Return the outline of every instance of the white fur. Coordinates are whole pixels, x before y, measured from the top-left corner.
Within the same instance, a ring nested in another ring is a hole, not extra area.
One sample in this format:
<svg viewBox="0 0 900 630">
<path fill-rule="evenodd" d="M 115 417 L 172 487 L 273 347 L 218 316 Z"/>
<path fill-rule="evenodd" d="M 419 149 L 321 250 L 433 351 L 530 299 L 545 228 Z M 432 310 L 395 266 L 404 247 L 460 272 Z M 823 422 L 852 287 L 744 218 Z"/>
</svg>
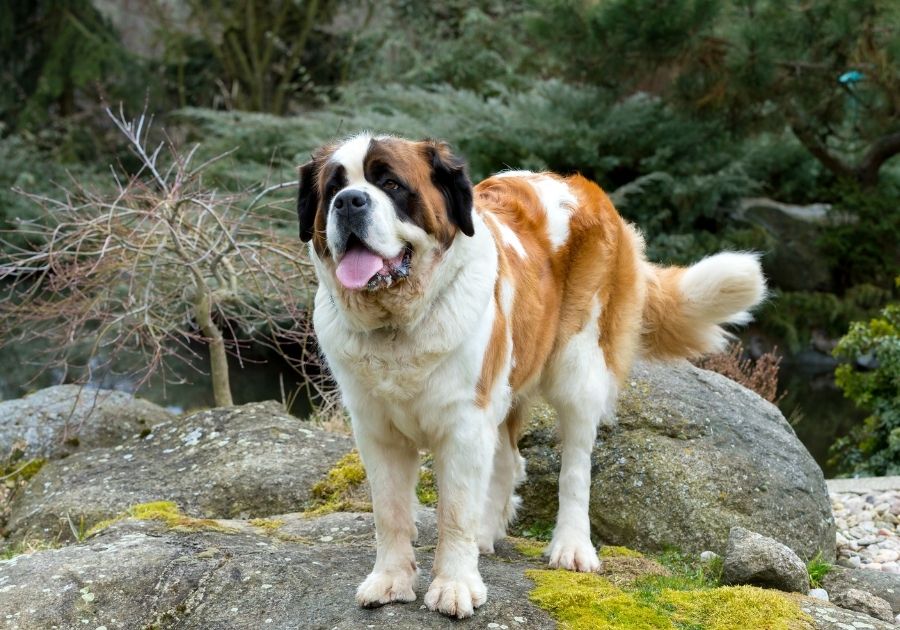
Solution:
<svg viewBox="0 0 900 630">
<path fill-rule="evenodd" d="M 606 365 L 603 352 L 599 345 L 599 319 L 601 308 L 599 299 L 595 296 L 583 327 L 551 361 L 541 385 L 545 396 L 558 411 L 562 457 L 559 484 L 559 509 L 556 527 L 548 550 L 551 567 L 590 572 L 598 570 L 600 563 L 590 539 L 589 505 L 591 458 L 597 425 L 601 422 L 612 423 L 616 391 L 615 379 Z"/>
<path fill-rule="evenodd" d="M 354 137 L 341 146 L 331 157 L 331 161 L 339 163 L 344 167 L 347 179 L 347 186 L 342 190 L 358 190 L 367 193 L 371 200 L 371 220 L 365 241 L 366 246 L 385 258 L 392 258 L 401 253 L 405 246 L 404 233 L 410 229 L 403 230 L 391 200 L 382 190 L 368 181 L 364 173 L 364 162 L 372 137 L 368 134 L 364 133 Z M 329 207 L 330 215 L 326 225 L 326 237 L 332 247 L 337 240 L 337 221 L 333 220 L 334 198 Z M 421 234 L 425 233 L 417 229 Z"/>
<path fill-rule="evenodd" d="M 727 343 L 729 336 L 717 323 L 745 324 L 752 320 L 752 316 L 745 309 L 760 302 L 766 295 L 765 283 L 758 255 L 749 253 L 722 252 L 703 259 L 688 268 L 680 279 L 679 288 L 684 298 L 684 308 L 690 317 L 697 320 L 699 324 L 706 324 L 708 341 L 708 347 L 722 349 Z"/>
<path fill-rule="evenodd" d="M 433 450 L 440 495 L 440 532 L 433 573 L 434 579 L 425 600 L 429 607 L 457 617 L 469 616 L 486 599 L 486 591 L 477 569 L 478 550 L 475 539 L 490 476 L 498 409 L 479 409 L 473 402 L 483 354 L 490 338 L 494 317 L 493 290 L 497 272 L 497 253 L 488 229 L 478 214 L 474 215 L 475 237 L 456 239 L 432 277 L 421 316 L 403 326 L 371 330 L 356 328 L 354 317 L 330 296 L 335 286 L 330 278 L 320 283 L 313 318 L 319 339 L 352 417 L 356 439 L 368 471 L 371 461 L 376 468 L 392 471 L 370 476 L 379 542 L 375 567 L 358 592 L 358 599 L 364 606 L 408 598 L 416 575 L 409 562 L 412 551 L 406 506 L 413 495 L 415 483 L 397 469 L 415 448 L 425 447 Z M 395 443 L 406 444 L 404 452 Z"/>
<path fill-rule="evenodd" d="M 569 234 L 569 222 L 578 200 L 564 181 L 542 174 L 524 170 L 510 170 L 497 173 L 494 177 L 506 178 L 513 177 L 525 179 L 535 190 L 547 215 L 548 235 L 554 248 L 557 249 L 567 242 Z M 503 226 L 511 233 L 508 226 Z M 524 248 L 520 255 L 524 256 Z M 498 219 L 497 223 L 503 225 Z"/>
<path fill-rule="evenodd" d="M 548 237 L 556 250 L 567 242 L 569 234 L 569 221 L 577 200 L 565 182 L 549 177 L 541 176 L 528 179 L 529 183 L 536 191 L 547 214 L 548 230 Z"/>
<path fill-rule="evenodd" d="M 531 171 L 527 170 L 507 170 L 496 173 L 492 177 L 529 177 L 534 175 L 535 173 Z"/>
<path fill-rule="evenodd" d="M 527 254 L 519 238 L 512 230 L 512 229 L 500 220 L 496 221 L 500 233 L 505 243 L 513 249 L 523 260 L 527 258 Z"/>
</svg>

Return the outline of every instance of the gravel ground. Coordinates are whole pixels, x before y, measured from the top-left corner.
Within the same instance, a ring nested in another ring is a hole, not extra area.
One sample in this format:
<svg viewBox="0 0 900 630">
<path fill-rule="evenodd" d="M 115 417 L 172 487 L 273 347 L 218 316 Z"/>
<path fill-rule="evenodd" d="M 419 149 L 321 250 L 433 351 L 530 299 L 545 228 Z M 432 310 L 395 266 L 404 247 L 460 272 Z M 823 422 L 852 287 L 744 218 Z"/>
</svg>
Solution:
<svg viewBox="0 0 900 630">
<path fill-rule="evenodd" d="M 900 491 L 896 490 L 861 490 L 857 492 L 831 492 L 831 501 L 837 527 L 836 541 L 839 565 L 900 574 Z"/>
</svg>

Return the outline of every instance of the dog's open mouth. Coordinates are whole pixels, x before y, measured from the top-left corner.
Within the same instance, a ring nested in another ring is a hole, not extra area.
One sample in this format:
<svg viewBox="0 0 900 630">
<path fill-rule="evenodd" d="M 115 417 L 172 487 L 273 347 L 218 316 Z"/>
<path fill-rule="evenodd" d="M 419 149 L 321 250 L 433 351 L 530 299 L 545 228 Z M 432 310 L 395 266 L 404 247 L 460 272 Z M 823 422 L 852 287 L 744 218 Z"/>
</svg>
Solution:
<svg viewBox="0 0 900 630">
<path fill-rule="evenodd" d="M 398 255 L 391 258 L 385 258 L 369 249 L 356 237 L 352 236 L 345 252 L 338 263 L 336 271 L 337 280 L 347 289 L 354 290 L 366 289 L 372 291 L 391 286 L 394 282 L 409 276 L 412 256 L 412 249 L 408 244 Z"/>
</svg>

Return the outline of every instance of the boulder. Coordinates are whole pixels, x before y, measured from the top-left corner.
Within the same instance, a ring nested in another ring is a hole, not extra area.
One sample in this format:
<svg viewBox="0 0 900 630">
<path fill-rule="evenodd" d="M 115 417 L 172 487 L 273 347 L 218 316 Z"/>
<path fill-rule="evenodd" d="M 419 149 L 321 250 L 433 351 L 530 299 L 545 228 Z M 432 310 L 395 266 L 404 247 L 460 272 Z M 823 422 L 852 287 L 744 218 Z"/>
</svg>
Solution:
<svg viewBox="0 0 900 630">
<path fill-rule="evenodd" d="M 839 567 L 833 567 L 831 571 L 822 579 L 822 585 L 833 598 L 851 589 L 856 589 L 868 592 L 888 602 L 894 614 L 900 614 L 900 575 L 865 569 L 855 570 L 850 570 Z"/>
<path fill-rule="evenodd" d="M 310 497 L 310 488 L 353 446 L 350 437 L 319 430 L 285 412 L 279 403 L 265 402 L 229 408 L 212 409 L 181 418 L 172 418 L 156 424 L 140 439 L 110 448 L 97 448 L 73 454 L 65 459 L 47 463 L 13 502 L 7 528 L 16 539 L 32 533 L 40 537 L 69 539 L 79 536 L 97 522 L 115 516 L 135 504 L 165 500 L 172 501 L 191 516 L 226 518 L 242 516 L 260 516 L 302 510 Z"/>
<path fill-rule="evenodd" d="M 469 621 L 458 622 L 426 610 L 423 603 L 433 561 L 436 517 L 433 510 L 420 510 L 419 540 L 415 553 L 420 572 L 416 602 L 361 610 L 354 602 L 355 589 L 370 569 L 375 555 L 372 514 L 368 513 L 338 513 L 312 518 L 292 513 L 259 520 L 202 521 L 198 526 L 171 526 L 159 521 L 123 519 L 80 544 L 21 555 L 0 563 L 0 618 L 8 630 L 55 628 L 165 628 L 175 630 L 270 628 L 352 629 L 389 627 L 399 630 L 467 627 L 504 629 L 531 628 L 540 630 L 558 627 L 555 621 L 528 599 L 535 585 L 525 571 L 545 568 L 544 560 L 519 547 L 523 541 L 505 540 L 496 545 L 496 555 L 481 557 L 479 565 L 489 592 L 488 600 Z M 624 550 L 613 550 L 624 555 L 606 554 L 601 588 L 607 603 L 603 608 L 609 626 L 599 618 L 595 627 L 634 628 L 632 615 L 616 623 L 620 614 L 641 609 L 644 594 L 632 585 L 627 593 L 613 590 L 648 574 L 663 580 L 670 573 L 651 560 Z M 892 626 L 865 615 L 795 594 L 777 594 L 814 619 L 789 625 L 793 628 L 831 630 L 859 629 L 884 630 Z M 727 617 L 744 601 L 755 601 L 752 595 L 734 591 L 717 601 Z M 588 576 L 552 571 L 542 573 L 580 581 Z M 785 620 L 772 617 L 772 627 L 783 627 Z M 579 605 L 583 591 L 569 599 Z"/>
<path fill-rule="evenodd" d="M 25 458 L 60 458 L 79 450 L 95 447 L 113 446 L 140 439 L 153 425 L 173 419 L 173 415 L 161 407 L 123 392 L 70 385 L 61 385 L 40 390 L 23 398 L 0 402 L 0 456 L 4 455 L 15 442 L 25 442 Z"/>
<path fill-rule="evenodd" d="M 416 554 L 421 573 L 415 602 L 369 610 L 359 608 L 354 601 L 355 589 L 371 568 L 375 554 L 371 514 L 342 513 L 309 520 L 312 530 L 330 532 L 312 538 L 271 527 L 244 526 L 233 532 L 216 530 L 178 531 L 150 521 L 123 521 L 82 544 L 25 555 L 0 563 L 0 615 L 9 630 L 47 628 L 165 628 L 183 630 L 270 628 L 350 629 L 391 627 L 396 630 L 457 627 L 459 623 L 427 610 L 422 603 L 433 558 L 433 547 L 419 547 Z M 489 589 L 489 601 L 476 612 L 474 627 L 551 629 L 557 626 L 545 612 L 530 603 L 527 594 L 532 585 L 524 576 L 525 569 L 541 567 L 544 563 L 501 548 L 498 556 L 481 560 L 481 571 Z M 423 531 L 425 539 L 434 539 L 433 531 Z"/>
<path fill-rule="evenodd" d="M 736 585 L 748 584 L 790 592 L 808 593 L 810 588 L 808 572 L 804 563 L 792 550 L 777 541 L 739 527 L 733 527 L 730 532 L 723 565 L 722 580 L 723 584 Z"/>
<path fill-rule="evenodd" d="M 777 408 L 754 393 L 720 375 L 697 368 L 686 362 L 668 363 L 639 363 L 621 390 L 615 426 L 600 429 L 592 456 L 591 521 L 594 534 L 603 542 L 651 551 L 673 547 L 696 555 L 707 550 L 723 554 L 731 526 L 741 526 L 783 542 L 806 560 L 821 552 L 825 560 L 834 560 L 835 527 L 826 485 L 821 470 Z M 557 505 L 557 483 L 560 464 L 554 414 L 546 408 L 540 408 L 519 445 L 527 462 L 528 481 L 519 489 L 523 499 L 520 524 L 525 527 L 546 527 L 554 522 Z"/>
<path fill-rule="evenodd" d="M 886 601 L 868 592 L 857 589 L 849 589 L 834 595 L 833 602 L 842 608 L 852 610 L 863 613 L 884 621 L 893 622 L 893 616 L 890 604 Z"/>
<path fill-rule="evenodd" d="M 822 262 L 826 257 L 818 244 L 826 226 L 841 218 L 836 217 L 828 204 L 814 204 L 807 206 L 790 205 L 764 198 L 743 199 L 735 213 L 736 218 L 763 228 L 768 236 L 769 251 L 763 260 L 764 270 L 773 285 L 786 290 L 803 291 L 828 290 L 831 282 L 827 267 Z"/>
</svg>

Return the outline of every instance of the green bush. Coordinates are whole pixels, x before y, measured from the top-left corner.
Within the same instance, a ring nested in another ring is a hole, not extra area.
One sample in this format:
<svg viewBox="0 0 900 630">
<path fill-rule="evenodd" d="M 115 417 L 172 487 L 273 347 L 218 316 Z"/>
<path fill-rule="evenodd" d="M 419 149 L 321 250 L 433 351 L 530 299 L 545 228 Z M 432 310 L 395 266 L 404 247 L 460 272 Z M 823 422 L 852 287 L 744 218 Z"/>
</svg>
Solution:
<svg viewBox="0 0 900 630">
<path fill-rule="evenodd" d="M 868 475 L 900 475 L 900 303 L 891 303 L 883 309 L 880 316 L 865 322 L 855 322 L 835 349 L 835 356 L 849 361 L 836 369 L 836 381 L 846 396 L 871 414 L 862 425 L 855 428 L 850 435 L 838 440 L 832 450 L 835 460 L 846 473 Z M 859 357 L 866 357 L 873 366 L 869 369 L 859 369 L 854 362 Z M 900 277 L 896 280 L 900 287 Z"/>
<path fill-rule="evenodd" d="M 845 214 L 845 220 L 835 222 L 826 228 L 818 244 L 822 250 L 837 287 L 844 287 L 859 283 L 870 283 L 884 286 L 889 284 L 900 265 L 900 249 L 897 244 L 900 233 L 900 210 L 897 203 L 900 198 L 900 182 L 885 174 L 877 188 L 861 189 L 858 185 L 846 182 L 837 185 L 829 196 L 834 199 L 834 208 Z"/>
<path fill-rule="evenodd" d="M 726 246 L 735 249 L 765 249 L 768 237 L 760 230 L 733 225 L 728 212 L 738 199 L 756 191 L 759 187 L 739 162 L 738 146 L 721 140 L 715 128 L 672 111 L 656 98 L 640 94 L 616 103 L 608 102 L 602 90 L 550 80 L 537 82 L 524 92 L 501 87 L 491 96 L 443 85 L 429 88 L 359 83 L 344 88 L 341 99 L 329 107 L 288 118 L 240 112 L 219 112 L 203 109 L 182 109 L 176 117 L 193 129 L 193 135 L 205 144 L 201 150 L 211 154 L 236 149 L 232 156 L 209 170 L 227 186 L 247 186 L 269 178 L 293 180 L 296 166 L 306 160 L 311 150 L 325 142 L 364 130 L 416 138 L 429 136 L 447 139 L 466 157 L 475 182 L 503 168 L 548 169 L 564 173 L 581 172 L 615 193 L 614 200 L 625 217 L 641 226 L 647 236 L 652 258 L 682 263 Z"/>
</svg>

